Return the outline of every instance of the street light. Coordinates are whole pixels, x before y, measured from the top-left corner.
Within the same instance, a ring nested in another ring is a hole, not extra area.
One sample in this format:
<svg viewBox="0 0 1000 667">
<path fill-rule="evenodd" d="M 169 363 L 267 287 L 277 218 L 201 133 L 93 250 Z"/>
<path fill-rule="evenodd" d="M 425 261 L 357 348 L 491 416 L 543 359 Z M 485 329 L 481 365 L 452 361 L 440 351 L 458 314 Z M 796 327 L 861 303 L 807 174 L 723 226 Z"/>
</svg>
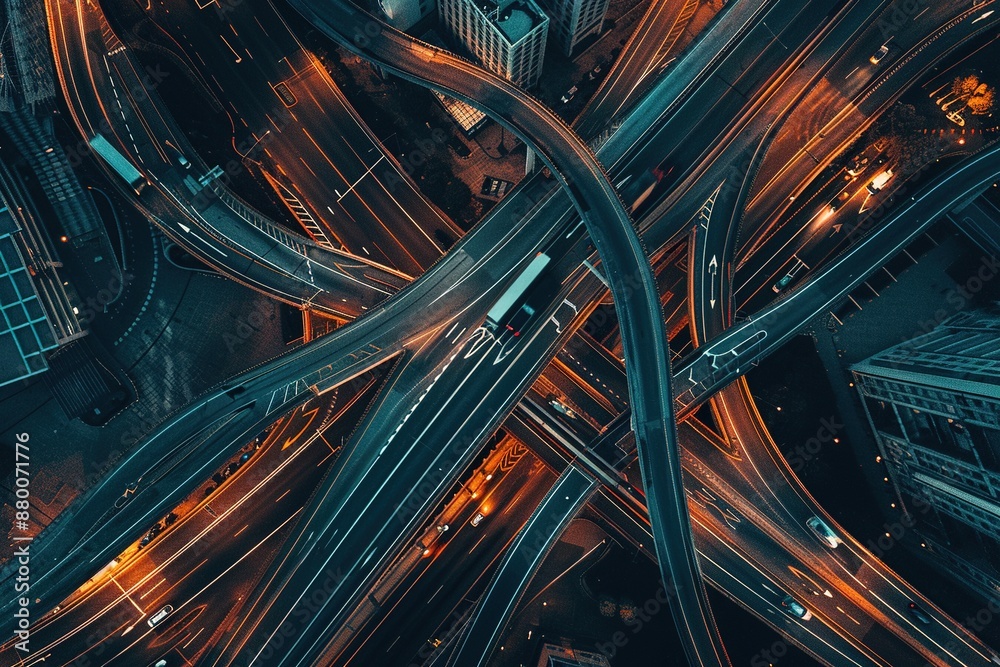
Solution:
<svg viewBox="0 0 1000 667">
<path fill-rule="evenodd" d="M 776 410 L 776 411 L 781 412 L 782 410 L 781 406 L 776 405 L 767 400 L 754 395 L 751 396 L 755 401 L 759 401 L 764 403 L 770 406 Z"/>
<path fill-rule="evenodd" d="M 237 154 L 239 154 L 242 159 L 248 159 L 249 155 L 253 150 L 264 138 L 270 134 L 271 130 L 267 129 L 254 143 L 244 154 L 240 154 L 237 150 Z"/>
</svg>

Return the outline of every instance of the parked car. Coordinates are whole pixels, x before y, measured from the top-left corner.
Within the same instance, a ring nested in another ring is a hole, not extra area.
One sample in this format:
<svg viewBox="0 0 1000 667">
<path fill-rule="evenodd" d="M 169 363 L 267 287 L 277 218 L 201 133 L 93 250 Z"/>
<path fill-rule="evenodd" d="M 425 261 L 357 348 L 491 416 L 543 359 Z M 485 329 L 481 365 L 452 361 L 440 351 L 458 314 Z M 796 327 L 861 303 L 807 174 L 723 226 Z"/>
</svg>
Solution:
<svg viewBox="0 0 1000 667">
<path fill-rule="evenodd" d="M 578 86 L 574 85 L 561 97 L 561 102 L 565 104 L 570 102 L 575 96 L 578 91 Z"/>
</svg>

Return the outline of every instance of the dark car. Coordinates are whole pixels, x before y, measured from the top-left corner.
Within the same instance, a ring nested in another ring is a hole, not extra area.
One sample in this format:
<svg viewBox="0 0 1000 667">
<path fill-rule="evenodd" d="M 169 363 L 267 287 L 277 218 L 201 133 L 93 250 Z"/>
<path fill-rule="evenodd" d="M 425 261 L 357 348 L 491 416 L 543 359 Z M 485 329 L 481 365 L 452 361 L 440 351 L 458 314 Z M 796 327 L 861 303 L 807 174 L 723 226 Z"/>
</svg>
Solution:
<svg viewBox="0 0 1000 667">
<path fill-rule="evenodd" d="M 907 606 L 907 610 L 914 619 L 924 624 L 930 624 L 932 619 L 914 602 L 910 601 Z"/>
<path fill-rule="evenodd" d="M 829 207 L 831 212 L 836 212 L 842 205 L 846 201 L 850 198 L 850 193 L 845 190 L 839 194 L 829 202 Z"/>
<path fill-rule="evenodd" d="M 140 479 L 130 483 L 127 485 L 125 490 L 122 495 L 115 500 L 114 505 L 115 508 L 121 508 L 128 502 L 136 491 L 141 480 L 141 476 Z"/>
<path fill-rule="evenodd" d="M 794 263 L 785 275 L 776 282 L 772 287 L 772 292 L 779 293 L 791 284 L 797 277 L 800 271 L 808 268 L 801 260 L 796 257 Z"/>
<path fill-rule="evenodd" d="M 795 277 L 793 273 L 789 273 L 781 278 L 772 286 L 772 290 L 776 293 L 780 292 L 790 284 Z"/>
<path fill-rule="evenodd" d="M 831 548 L 836 548 L 842 541 L 827 524 L 818 517 L 813 516 L 806 521 L 807 527 L 822 541 Z"/>
<path fill-rule="evenodd" d="M 809 621 L 812 617 L 812 613 L 790 595 L 784 598 L 781 603 L 783 608 L 791 615 L 796 617 L 804 621 Z"/>
</svg>

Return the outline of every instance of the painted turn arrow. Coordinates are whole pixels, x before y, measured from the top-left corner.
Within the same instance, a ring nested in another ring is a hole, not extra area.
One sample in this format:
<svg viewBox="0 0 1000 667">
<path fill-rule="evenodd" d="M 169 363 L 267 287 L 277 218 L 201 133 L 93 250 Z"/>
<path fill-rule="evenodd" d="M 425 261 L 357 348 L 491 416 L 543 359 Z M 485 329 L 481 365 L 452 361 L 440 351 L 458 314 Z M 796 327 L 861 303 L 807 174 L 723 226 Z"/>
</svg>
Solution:
<svg viewBox="0 0 1000 667">
<path fill-rule="evenodd" d="M 716 255 L 713 255 L 708 266 L 708 272 L 712 277 L 710 281 L 711 288 L 710 293 L 710 307 L 714 309 L 716 301 L 714 292 L 715 284 L 714 278 L 717 273 L 718 264 Z"/>
</svg>

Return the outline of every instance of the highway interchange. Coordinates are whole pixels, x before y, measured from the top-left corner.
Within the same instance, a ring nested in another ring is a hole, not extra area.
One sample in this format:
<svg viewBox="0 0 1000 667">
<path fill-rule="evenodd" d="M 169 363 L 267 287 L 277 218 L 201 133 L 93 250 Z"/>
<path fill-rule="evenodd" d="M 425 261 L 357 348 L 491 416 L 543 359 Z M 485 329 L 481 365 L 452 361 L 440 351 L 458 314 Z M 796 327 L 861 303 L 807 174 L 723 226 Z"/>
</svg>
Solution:
<svg viewBox="0 0 1000 667">
<path fill-rule="evenodd" d="M 758 226 L 778 216 L 796 185 L 810 181 L 815 167 L 795 152 L 766 184 L 750 182 L 769 147 L 780 143 L 764 122 L 830 100 L 830 91 L 809 89 L 819 76 L 867 59 L 872 36 L 858 36 L 883 7 L 862 3 L 814 3 L 831 20 L 817 28 L 811 14 L 781 12 L 781 2 L 736 4 L 699 40 L 724 42 L 717 50 L 693 48 L 642 100 L 595 156 L 581 139 L 533 98 L 469 63 L 405 37 L 344 3 L 292 5 L 329 37 L 407 78 L 478 104 L 537 150 L 563 188 L 536 175 L 435 264 L 412 257 L 406 273 L 378 263 L 282 232 L 281 240 L 227 206 L 210 219 L 187 197 L 165 139 L 194 156 L 153 94 L 117 116 L 98 101 L 116 83 L 110 70 L 65 94 L 83 135 L 106 123 L 117 133 L 136 123 L 151 130 L 132 148 L 155 185 L 138 198 L 150 217 L 177 241 L 239 280 L 284 300 L 323 309 L 356 323 L 225 382 L 161 426 L 38 540 L 35 557 L 53 567 L 32 585 L 50 609 L 119 554 L 241 447 L 280 416 L 394 359 L 386 385 L 290 531 L 238 624 L 200 654 L 199 664 L 322 664 L 339 629 L 388 567 L 419 535 L 437 505 L 498 426 L 530 407 L 521 397 L 583 325 L 609 286 L 620 320 L 627 406 L 616 405 L 612 443 L 635 437 L 631 460 L 588 463 L 588 452 L 603 451 L 596 434 L 552 415 L 552 406 L 535 404 L 534 439 L 576 443 L 555 488 L 585 479 L 572 502 L 539 508 L 560 520 L 544 524 L 551 542 L 587 499 L 604 498 L 626 535 L 638 531 L 678 594 L 670 603 L 691 664 L 729 664 L 703 590 L 702 576 L 828 664 L 990 664 L 993 652 L 937 610 L 933 629 L 923 630 L 900 612 L 900 600 L 923 598 L 842 532 L 856 562 L 820 550 L 802 521 L 821 512 L 782 463 L 738 378 L 903 249 L 924 228 L 998 178 L 997 147 L 985 150 L 924 185 L 849 248 L 820 249 L 834 255 L 786 296 L 764 299 L 778 269 L 764 267 L 757 289 L 732 290 L 732 264 L 739 250 L 733 231 L 745 206 Z M 825 161 L 940 57 L 996 23 L 972 20 L 985 10 L 943 7 L 925 17 L 949 29 L 931 50 L 915 42 L 913 59 L 900 58 L 898 79 L 860 78 L 838 94 L 870 102 L 872 108 L 830 121 L 837 133 L 820 154 Z M 556 243 L 561 286 L 530 336 L 516 343 L 494 339 L 480 326 L 486 311 L 527 257 Z M 668 348 L 660 298 L 649 257 L 694 230 L 688 287 L 695 348 L 677 360 Z M 522 589 L 503 583 L 517 546 L 538 528 L 528 521 L 472 616 L 469 628 L 490 628 L 454 644 L 461 664 L 485 664 Z M 830 608 L 816 609 L 816 621 L 788 629 L 779 602 L 744 584 L 759 577 L 787 591 L 796 585 L 787 563 L 830 586 L 854 628 Z M 641 241 L 613 185 L 640 178 L 669 159 L 679 165 L 635 210 Z M 728 441 L 717 442 L 689 416 L 714 395 L 714 408 L 727 411 Z M 741 519 L 738 544 L 727 535 L 733 529 L 689 493 L 699 484 Z M 79 42 L 70 29 L 54 41 L 64 55 L 61 81 L 80 79 Z M 100 17 L 78 5 L 51 2 L 53 16 L 100 30 Z M 319 201 L 326 179 L 298 173 L 292 179 L 309 201 Z M 317 586 L 326 594 L 289 636 L 284 629 Z M 619 475 L 637 453 L 643 475 L 641 495 Z M 385 196 L 378 187 L 356 198 L 369 211 Z M 741 81 L 725 78 L 728 57 L 743 60 Z M 781 518 L 760 514 L 758 501 L 782 507 Z M 338 149 L 358 156 L 367 135 Z M 362 175 L 383 156 L 350 164 Z M 282 257 L 263 273 L 256 272 L 273 250 Z M 720 101 L 709 116 L 699 95 Z M 581 236 L 581 219 L 596 249 L 596 257 Z M 733 174 L 732 155 L 752 166 Z M 334 121 L 309 116 L 308 126 L 323 127 Z M 769 232 L 766 249 L 788 240 Z M 733 314 L 742 308 L 754 313 L 735 323 Z M 588 256 L 601 277 L 581 267 Z M 269 250 L 250 249 L 265 236 Z M 267 144 L 276 156 L 287 144 Z M 719 80 L 734 94 L 717 94 Z M 367 240 L 346 243 L 353 253 Z M 774 37 L 760 40 L 761 25 Z M 129 501 L 115 506 L 126 488 Z"/>
</svg>

